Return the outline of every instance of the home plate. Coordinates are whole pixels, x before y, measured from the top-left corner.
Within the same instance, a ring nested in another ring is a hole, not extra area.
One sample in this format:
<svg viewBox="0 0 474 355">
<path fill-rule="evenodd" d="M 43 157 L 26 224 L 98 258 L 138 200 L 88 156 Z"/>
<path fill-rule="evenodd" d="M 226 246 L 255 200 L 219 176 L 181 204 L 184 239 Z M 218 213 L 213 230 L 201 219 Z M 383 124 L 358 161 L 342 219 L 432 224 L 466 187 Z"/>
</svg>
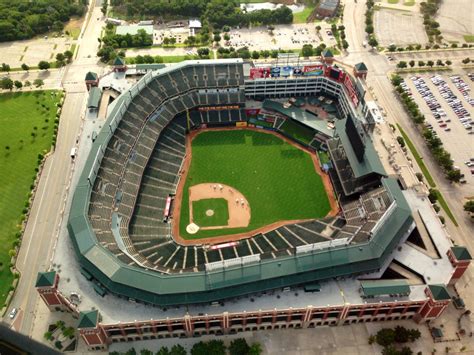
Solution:
<svg viewBox="0 0 474 355">
<path fill-rule="evenodd" d="M 187 233 L 192 234 L 194 234 L 198 232 L 199 230 L 199 226 L 194 223 L 190 223 L 192 224 L 187 225 L 186 229 Z"/>
</svg>

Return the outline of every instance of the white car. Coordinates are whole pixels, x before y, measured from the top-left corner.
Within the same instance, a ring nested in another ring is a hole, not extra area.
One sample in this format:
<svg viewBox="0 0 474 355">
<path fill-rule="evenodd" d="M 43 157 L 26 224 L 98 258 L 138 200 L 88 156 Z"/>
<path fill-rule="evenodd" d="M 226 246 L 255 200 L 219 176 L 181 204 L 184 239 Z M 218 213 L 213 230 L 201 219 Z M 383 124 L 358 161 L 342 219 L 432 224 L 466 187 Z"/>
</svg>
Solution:
<svg viewBox="0 0 474 355">
<path fill-rule="evenodd" d="M 9 314 L 9 318 L 12 319 L 15 317 L 18 311 L 18 309 L 17 308 L 13 308 L 11 312 Z"/>
</svg>

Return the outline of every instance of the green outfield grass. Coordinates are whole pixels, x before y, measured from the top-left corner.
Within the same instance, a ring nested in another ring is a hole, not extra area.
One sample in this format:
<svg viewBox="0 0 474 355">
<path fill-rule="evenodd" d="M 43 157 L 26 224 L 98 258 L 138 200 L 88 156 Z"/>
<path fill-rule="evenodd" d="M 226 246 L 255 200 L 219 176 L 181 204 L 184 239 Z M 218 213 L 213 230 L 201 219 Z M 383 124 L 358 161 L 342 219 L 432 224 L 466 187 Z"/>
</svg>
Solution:
<svg viewBox="0 0 474 355">
<path fill-rule="evenodd" d="M 38 154 L 47 152 L 51 147 L 56 109 L 56 104 L 59 100 L 61 94 L 56 91 L 36 91 L 36 92 L 5 94 L 0 95 L 0 141 L 2 145 L 0 149 L 0 271 L 0 309 L 4 303 L 9 289 L 12 283 L 13 276 L 9 269 L 10 258 L 9 250 L 13 249 L 15 234 L 19 232 L 22 214 L 36 174 L 35 169 L 38 163 Z M 37 137 L 31 136 L 33 132 Z"/>
<path fill-rule="evenodd" d="M 316 172 L 310 155 L 273 135 L 249 130 L 234 130 L 232 131 L 210 131 L 199 134 L 192 142 L 192 161 L 185 183 L 180 220 L 180 233 L 183 238 L 194 239 L 245 232 L 282 220 L 318 218 L 325 216 L 330 210 L 329 202 L 321 178 Z M 185 229 L 189 222 L 189 187 L 202 183 L 221 183 L 231 186 L 241 192 L 249 202 L 251 210 L 251 221 L 249 227 L 217 230 L 202 230 L 194 235 L 187 234 Z"/>
<path fill-rule="evenodd" d="M 220 198 L 214 198 L 210 199 L 206 199 L 194 201 L 192 205 L 193 211 L 193 217 L 194 223 L 201 227 L 214 226 L 223 226 L 227 225 L 229 217 L 228 207 L 228 203 L 226 199 Z M 206 211 L 211 210 L 215 213 L 211 216 L 206 215 Z"/>
</svg>

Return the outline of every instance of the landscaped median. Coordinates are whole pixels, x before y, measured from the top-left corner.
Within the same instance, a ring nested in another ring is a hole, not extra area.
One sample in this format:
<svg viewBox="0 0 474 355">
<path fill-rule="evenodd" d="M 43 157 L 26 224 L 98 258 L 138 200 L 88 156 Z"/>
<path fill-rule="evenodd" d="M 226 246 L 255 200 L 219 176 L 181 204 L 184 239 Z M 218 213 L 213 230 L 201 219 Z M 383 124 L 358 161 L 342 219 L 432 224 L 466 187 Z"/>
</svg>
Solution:
<svg viewBox="0 0 474 355">
<path fill-rule="evenodd" d="M 64 94 L 60 91 L 34 91 L 25 93 L 12 93 L 0 95 L 0 102 L 2 109 L 0 113 L 0 140 L 4 145 L 0 154 L 0 181 L 3 181 L 0 185 L 0 283 L 0 309 L 8 305 L 7 298 L 14 287 L 13 280 L 19 276 L 14 270 L 14 264 L 21 238 L 29 213 L 38 175 L 45 157 L 55 143 L 58 129 L 60 112 Z"/>
<path fill-rule="evenodd" d="M 420 168 L 426 180 L 431 188 L 437 187 L 434 180 L 424 162 L 422 158 L 417 151 L 414 145 L 406 133 L 401 127 L 401 126 L 397 124 L 397 127 Z M 437 190 L 434 191 L 437 196 L 437 200 L 446 214 L 451 220 L 455 226 L 459 226 L 447 203 L 442 194 Z"/>
</svg>

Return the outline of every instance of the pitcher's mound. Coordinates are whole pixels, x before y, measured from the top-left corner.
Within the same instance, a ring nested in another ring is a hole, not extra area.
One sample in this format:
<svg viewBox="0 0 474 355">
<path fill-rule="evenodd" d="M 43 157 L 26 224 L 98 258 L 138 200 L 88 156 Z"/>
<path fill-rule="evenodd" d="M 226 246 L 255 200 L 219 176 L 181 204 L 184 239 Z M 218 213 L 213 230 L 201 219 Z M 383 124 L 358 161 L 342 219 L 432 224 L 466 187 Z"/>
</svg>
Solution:
<svg viewBox="0 0 474 355">
<path fill-rule="evenodd" d="M 192 224 L 187 225 L 186 229 L 187 233 L 192 234 L 194 234 L 198 232 L 200 228 L 199 227 L 199 226 L 194 223 L 190 223 Z"/>
<path fill-rule="evenodd" d="M 206 216 L 210 217 L 214 215 L 214 210 L 210 209 L 208 209 L 208 211 L 207 209 L 205 213 L 206 215 Z"/>
</svg>

